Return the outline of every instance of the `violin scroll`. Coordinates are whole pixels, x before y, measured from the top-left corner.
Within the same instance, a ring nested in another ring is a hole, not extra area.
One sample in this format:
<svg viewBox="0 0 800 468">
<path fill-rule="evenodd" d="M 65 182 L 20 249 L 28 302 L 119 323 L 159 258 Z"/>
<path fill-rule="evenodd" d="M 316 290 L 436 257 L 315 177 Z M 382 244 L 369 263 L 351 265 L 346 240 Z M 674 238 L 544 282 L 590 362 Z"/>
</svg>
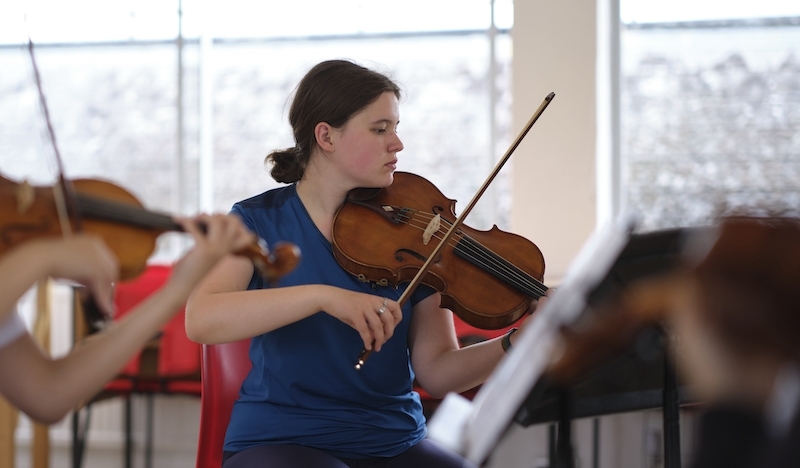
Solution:
<svg viewBox="0 0 800 468">
<path fill-rule="evenodd" d="M 280 242 L 275 244 L 271 252 L 267 249 L 266 244 L 261 238 L 258 243 L 252 244 L 247 248 L 235 254 L 249 257 L 258 273 L 270 283 L 273 283 L 296 268 L 301 258 L 301 253 L 299 247 L 289 242 Z"/>
</svg>

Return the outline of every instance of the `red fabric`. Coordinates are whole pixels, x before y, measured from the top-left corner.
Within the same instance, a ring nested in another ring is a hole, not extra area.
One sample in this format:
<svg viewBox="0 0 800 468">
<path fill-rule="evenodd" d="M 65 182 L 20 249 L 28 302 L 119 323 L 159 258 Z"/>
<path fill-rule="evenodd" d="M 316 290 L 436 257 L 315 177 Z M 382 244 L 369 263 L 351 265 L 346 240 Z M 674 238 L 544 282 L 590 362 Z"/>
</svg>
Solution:
<svg viewBox="0 0 800 468">
<path fill-rule="evenodd" d="M 200 368 L 200 345 L 189 340 L 185 333 L 185 311 L 182 307 L 162 329 L 159 341 L 159 351 L 158 372 L 161 377 L 172 377 L 185 375 L 198 372 Z M 171 265 L 149 265 L 143 273 L 133 280 L 117 284 L 114 299 L 116 313 L 114 319 L 117 320 L 123 317 L 151 294 L 163 286 L 171 273 Z M 136 376 L 139 372 L 139 363 L 140 353 L 136 354 L 120 373 L 127 376 Z"/>
<path fill-rule="evenodd" d="M 465 337 L 474 336 L 478 336 L 486 340 L 494 338 L 503 334 L 515 325 L 512 325 L 508 327 L 496 330 L 485 330 L 477 328 L 467 324 L 457 316 L 454 315 L 455 329 L 457 335 L 462 342 Z"/>
<path fill-rule="evenodd" d="M 200 381 L 192 380 L 170 380 L 166 382 L 166 393 L 175 394 L 201 395 L 202 386 Z"/>
<path fill-rule="evenodd" d="M 103 392 L 117 394 L 140 393 L 157 393 L 172 394 L 201 395 L 201 382 L 196 380 L 168 379 L 138 379 L 130 377 L 120 377 L 107 383 L 103 388 Z"/>
<path fill-rule="evenodd" d="M 222 452 L 225 434 L 234 402 L 238 398 L 240 386 L 252 366 L 249 357 L 250 339 L 240 341 L 215 345 L 202 345 L 202 365 L 201 370 L 202 378 L 201 409 L 196 468 L 219 468 L 222 464 Z"/>
</svg>

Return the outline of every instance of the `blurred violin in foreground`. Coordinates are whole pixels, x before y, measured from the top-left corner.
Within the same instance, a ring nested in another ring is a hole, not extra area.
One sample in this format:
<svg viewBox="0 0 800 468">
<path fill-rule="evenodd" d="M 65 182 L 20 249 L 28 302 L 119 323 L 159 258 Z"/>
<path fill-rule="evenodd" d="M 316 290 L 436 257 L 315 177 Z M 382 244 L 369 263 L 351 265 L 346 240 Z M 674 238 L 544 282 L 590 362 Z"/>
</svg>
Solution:
<svg viewBox="0 0 800 468">
<path fill-rule="evenodd" d="M 17 183 L 0 175 L 0 255 L 21 242 L 42 236 L 68 236 L 75 232 L 85 231 L 100 236 L 116 256 L 120 266 L 120 280 L 132 279 L 144 271 L 148 259 L 154 251 L 157 236 L 168 231 L 183 231 L 183 227 L 166 214 L 149 211 L 128 191 L 110 182 L 94 179 L 67 180 L 64 169 L 35 58 L 33 42 L 29 39 L 28 48 L 40 104 L 58 171 L 57 183 L 49 187 L 36 187 L 26 182 Z M 272 282 L 294 269 L 299 261 L 299 248 L 287 243 L 275 246 L 276 250 L 271 254 L 263 241 L 259 240 L 236 254 L 250 258 L 255 268 L 267 281 Z M 89 296 L 83 300 L 84 316 L 94 327 L 108 320 Z"/>
<path fill-rule="evenodd" d="M 154 252 L 157 236 L 169 231 L 183 231 L 182 227 L 169 215 L 148 210 L 128 191 L 112 183 L 95 179 L 78 179 L 71 182 L 76 194 L 71 203 L 63 203 L 68 213 L 59 213 L 59 189 L 49 186 L 32 186 L 26 182 L 16 183 L 0 175 L 0 255 L 18 244 L 34 238 L 45 236 L 60 236 L 79 231 L 88 232 L 102 237 L 120 262 L 120 280 L 133 279 L 145 269 L 147 260 Z M 289 243 L 276 244 L 270 253 L 263 241 L 258 241 L 236 254 L 250 258 L 257 271 L 267 280 L 271 282 L 292 271 L 299 262 L 300 254 L 299 247 Z"/>
<path fill-rule="evenodd" d="M 146 210 L 136 198 L 126 190 L 112 183 L 96 179 L 67 180 L 42 85 L 39 70 L 35 59 L 33 42 L 29 39 L 28 48 L 40 104 L 58 171 L 57 183 L 49 187 L 35 187 L 26 182 L 17 183 L 0 175 L 0 212 L 2 219 L 0 226 L 0 255 L 20 242 L 41 236 L 67 236 L 74 232 L 86 231 L 101 236 L 120 262 L 120 280 L 131 279 L 145 270 L 147 260 L 154 251 L 156 238 L 166 231 L 183 231 L 182 227 L 169 215 Z M 290 244 L 275 245 L 275 253 L 269 253 L 263 241 L 259 241 L 238 253 L 251 259 L 254 266 L 266 280 L 274 281 L 294 269 L 299 261 L 300 249 Z"/>
<path fill-rule="evenodd" d="M 729 347 L 746 349 L 754 343 L 766 343 L 788 355 L 800 355 L 797 344 L 799 338 L 786 330 L 800 330 L 800 252 L 800 218 L 782 218 L 728 217 L 712 229 L 700 231 L 687 244 L 679 266 L 663 275 L 631 284 L 629 288 L 595 310 L 577 326 L 562 328 L 561 341 L 547 374 L 551 381 L 568 386 L 590 369 L 627 348 L 644 328 L 656 325 L 664 327 L 670 336 L 676 334 L 674 325 L 681 315 L 693 314 L 730 340 Z M 681 336 L 667 341 L 669 347 L 681 347 Z"/>
</svg>

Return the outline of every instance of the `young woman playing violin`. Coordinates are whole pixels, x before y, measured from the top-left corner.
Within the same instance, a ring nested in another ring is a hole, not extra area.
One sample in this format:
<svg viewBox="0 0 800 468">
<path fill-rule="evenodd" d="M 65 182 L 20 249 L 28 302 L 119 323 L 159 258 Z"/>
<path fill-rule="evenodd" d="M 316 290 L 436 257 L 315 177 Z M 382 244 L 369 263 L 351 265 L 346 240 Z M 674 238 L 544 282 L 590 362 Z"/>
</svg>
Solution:
<svg viewBox="0 0 800 468">
<path fill-rule="evenodd" d="M 388 77 L 348 61 L 325 61 L 313 67 L 299 83 L 289 114 L 296 146 L 267 155 L 276 181 L 289 184 L 235 204 L 232 211 L 269 244 L 281 238 L 297 244 L 305 259 L 274 287 L 266 287 L 248 262 L 225 258 L 194 290 L 187 305 L 187 331 L 190 338 L 201 343 L 219 343 L 252 338 L 250 356 L 253 367 L 242 386 L 226 434 L 224 467 L 299 466 L 335 467 L 468 466 L 465 461 L 426 439 L 426 428 L 419 395 L 413 389 L 414 380 L 433 396 L 464 391 L 482 383 L 505 354 L 500 338 L 459 349 L 451 311 L 440 308 L 440 293 L 421 285 L 401 307 L 397 301 L 405 289 L 362 282 L 339 266 L 331 250 L 332 227 L 336 212 L 352 188 L 390 186 L 403 144 L 398 135 L 400 88 Z M 374 351 L 368 365 L 355 371 L 355 359 L 363 348 Z"/>
<path fill-rule="evenodd" d="M 19 244 L 0 257 L 0 349 L 0 393 L 31 418 L 44 423 L 55 423 L 76 406 L 92 396 L 113 377 L 143 344 L 181 308 L 195 284 L 225 255 L 241 250 L 254 242 L 254 235 L 244 227 L 238 217 L 227 215 L 202 215 L 190 220 L 180 220 L 183 229 L 194 237 L 195 245 L 176 265 L 168 282 L 144 301 L 131 313 L 105 331 L 91 338 L 64 357 L 53 359 L 45 355 L 30 336 L 14 307 L 21 295 L 38 280 L 48 277 L 69 279 L 86 285 L 101 309 L 110 314 L 112 307 L 112 284 L 119 276 L 119 262 L 100 236 L 88 234 L 76 234 L 69 238 L 42 237 Z"/>
</svg>

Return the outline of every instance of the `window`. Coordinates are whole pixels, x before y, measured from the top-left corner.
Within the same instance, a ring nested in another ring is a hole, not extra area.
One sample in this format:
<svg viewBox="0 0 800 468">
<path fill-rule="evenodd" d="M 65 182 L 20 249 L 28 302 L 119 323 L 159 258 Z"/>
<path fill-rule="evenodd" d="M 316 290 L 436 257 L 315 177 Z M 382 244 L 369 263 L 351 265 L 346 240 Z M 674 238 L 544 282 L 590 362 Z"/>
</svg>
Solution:
<svg viewBox="0 0 800 468">
<path fill-rule="evenodd" d="M 621 160 L 624 204 L 642 215 L 642 230 L 708 224 L 717 216 L 733 212 L 798 214 L 800 205 L 800 55 L 800 7 L 782 2 L 719 3 L 711 1 L 677 2 L 654 6 L 664 11 L 652 11 L 653 2 L 630 0 L 621 4 L 622 27 L 621 36 Z"/>
<path fill-rule="evenodd" d="M 44 0 L 0 7 L 0 121 L 0 173 L 11 178 L 51 184 L 54 176 L 50 144 L 46 139 L 26 45 L 30 33 L 60 150 L 69 178 L 96 177 L 108 179 L 130 190 L 148 209 L 190 214 L 203 210 L 227 211 L 233 202 L 275 186 L 262 162 L 269 150 L 293 146 L 287 117 L 290 94 L 303 73 L 320 60 L 345 57 L 387 72 L 404 87 L 400 131 L 405 144 L 398 167 L 427 177 L 463 209 L 503 152 L 510 126 L 511 0 L 415 0 L 393 5 L 390 12 L 360 0 L 331 3 L 305 0 L 284 3 L 239 1 L 209 2 L 209 11 L 201 11 L 195 2 L 140 1 L 133 4 L 86 0 L 63 3 Z M 470 225 L 480 229 L 507 222 L 509 209 L 507 182 L 500 178 L 495 183 L 497 204 L 480 204 L 470 216 Z"/>
</svg>

